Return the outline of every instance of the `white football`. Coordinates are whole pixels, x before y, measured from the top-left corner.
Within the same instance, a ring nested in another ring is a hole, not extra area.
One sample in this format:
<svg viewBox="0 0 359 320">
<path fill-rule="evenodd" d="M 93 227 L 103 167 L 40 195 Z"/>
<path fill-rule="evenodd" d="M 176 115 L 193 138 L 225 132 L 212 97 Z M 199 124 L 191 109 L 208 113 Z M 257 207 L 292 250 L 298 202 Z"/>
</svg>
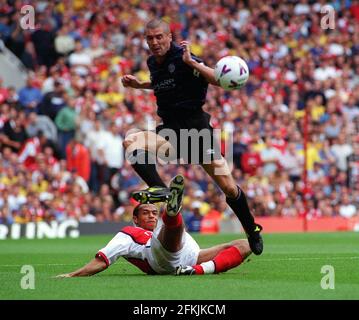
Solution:
<svg viewBox="0 0 359 320">
<path fill-rule="evenodd" d="M 249 69 L 247 64 L 244 60 L 239 57 L 235 56 L 225 56 L 218 61 L 215 67 L 215 77 L 217 81 L 222 88 L 226 90 L 233 90 L 238 89 L 244 86 L 247 81 L 249 77 Z"/>
</svg>

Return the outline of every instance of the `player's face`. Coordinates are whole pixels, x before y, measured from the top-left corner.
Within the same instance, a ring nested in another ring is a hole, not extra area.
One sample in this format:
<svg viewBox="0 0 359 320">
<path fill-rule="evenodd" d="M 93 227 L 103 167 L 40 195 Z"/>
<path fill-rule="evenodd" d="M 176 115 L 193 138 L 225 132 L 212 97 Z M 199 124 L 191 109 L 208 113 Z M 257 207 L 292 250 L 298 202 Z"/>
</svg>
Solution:
<svg viewBox="0 0 359 320">
<path fill-rule="evenodd" d="M 137 226 L 147 230 L 153 231 L 155 228 L 157 224 L 159 212 L 156 206 L 152 204 L 147 204 L 143 205 L 139 208 L 138 215 L 133 217 L 134 222 Z"/>
<path fill-rule="evenodd" d="M 157 28 L 151 29 L 147 29 L 145 34 L 147 43 L 149 47 L 152 54 L 156 57 L 163 57 L 167 52 L 169 50 L 172 39 L 172 37 L 171 33 L 166 33 L 161 26 Z"/>
</svg>

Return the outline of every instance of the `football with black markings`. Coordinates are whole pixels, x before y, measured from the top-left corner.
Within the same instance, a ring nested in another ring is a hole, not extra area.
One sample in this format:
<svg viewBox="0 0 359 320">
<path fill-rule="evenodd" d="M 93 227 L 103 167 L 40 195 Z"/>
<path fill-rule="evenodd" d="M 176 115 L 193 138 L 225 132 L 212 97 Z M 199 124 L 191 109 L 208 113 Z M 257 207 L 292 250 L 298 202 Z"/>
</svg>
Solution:
<svg viewBox="0 0 359 320">
<path fill-rule="evenodd" d="M 247 64 L 242 58 L 235 56 L 227 56 L 220 59 L 217 63 L 215 67 L 215 77 L 221 87 L 226 90 L 232 90 L 239 89 L 245 85 L 248 80 L 249 76 L 249 69 Z"/>
</svg>

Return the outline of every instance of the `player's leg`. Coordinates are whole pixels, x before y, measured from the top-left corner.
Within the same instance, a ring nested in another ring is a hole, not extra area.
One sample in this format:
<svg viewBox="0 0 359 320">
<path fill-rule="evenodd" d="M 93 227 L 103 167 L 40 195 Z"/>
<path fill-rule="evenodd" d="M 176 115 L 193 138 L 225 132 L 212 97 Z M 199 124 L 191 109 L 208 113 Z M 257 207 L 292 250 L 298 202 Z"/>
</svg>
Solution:
<svg viewBox="0 0 359 320">
<path fill-rule="evenodd" d="M 126 158 L 130 161 L 133 168 L 136 172 L 146 183 L 149 187 L 149 189 L 134 192 L 132 195 L 134 199 L 142 203 L 151 203 L 164 201 L 168 199 L 169 194 L 169 190 L 159 175 L 156 168 L 156 155 L 160 149 L 162 150 L 166 148 L 170 149 L 171 145 L 162 137 L 154 132 L 148 131 L 140 131 L 127 136 L 123 143 L 126 153 Z"/>
<path fill-rule="evenodd" d="M 181 250 L 183 245 L 182 243 L 182 239 L 184 232 L 184 223 L 180 212 L 182 205 L 183 194 L 184 186 L 184 179 L 182 175 L 177 175 L 170 183 L 171 196 L 171 200 L 168 201 L 166 211 L 162 216 L 163 224 L 157 238 L 165 249 L 170 252 L 177 252 Z"/>
<path fill-rule="evenodd" d="M 209 164 L 202 164 L 202 166 L 205 170 L 220 187 L 226 196 L 227 203 L 232 209 L 240 221 L 247 235 L 251 250 L 257 255 L 261 254 L 263 250 L 263 241 L 260 232 L 263 228 L 261 226 L 255 223 L 253 215 L 251 214 L 245 194 L 236 183 L 229 169 L 227 161 L 223 157 L 220 159 L 214 160 Z"/>
<path fill-rule="evenodd" d="M 206 249 L 201 250 L 198 257 L 197 264 L 193 266 L 179 266 L 176 270 L 176 275 L 197 275 L 226 272 L 231 269 L 240 265 L 251 253 L 251 251 L 247 240 L 236 240 L 230 243 L 223 244 L 219 245 Z"/>
<path fill-rule="evenodd" d="M 165 143 L 164 139 L 153 132 L 147 131 L 141 131 L 128 135 L 123 142 L 126 154 L 126 158 L 130 161 L 133 168 L 136 172 L 146 183 L 150 187 L 155 186 L 159 186 L 166 187 L 165 183 L 160 178 L 156 169 L 156 157 L 157 145 L 161 145 Z"/>
</svg>

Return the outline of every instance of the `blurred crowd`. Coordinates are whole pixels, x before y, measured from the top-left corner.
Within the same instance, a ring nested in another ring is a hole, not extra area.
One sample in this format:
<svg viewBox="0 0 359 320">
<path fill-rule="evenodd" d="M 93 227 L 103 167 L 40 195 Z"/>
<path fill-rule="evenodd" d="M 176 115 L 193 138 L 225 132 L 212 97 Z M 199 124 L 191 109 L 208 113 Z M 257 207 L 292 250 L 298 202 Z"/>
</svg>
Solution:
<svg viewBox="0 0 359 320">
<path fill-rule="evenodd" d="M 329 28 L 322 9 L 329 2 L 308 0 L 292 1 L 183 0 L 161 1 L 108 1 L 104 0 L 24 1 L 0 0 L 0 38 L 29 70 L 27 84 L 19 90 L 0 83 L 0 223 L 60 220 L 72 217 L 84 222 L 107 221 L 131 221 L 134 203 L 129 196 L 131 191 L 146 187 L 125 159 L 122 142 L 129 129 L 142 127 L 151 122 L 157 122 L 155 98 L 150 90 L 135 90 L 121 86 L 120 76 L 133 73 L 141 80 L 150 79 L 146 63 L 149 52 L 143 33 L 145 23 L 151 18 L 160 16 L 169 22 L 175 41 L 186 39 L 191 42 L 191 51 L 212 67 L 224 55 L 238 55 L 247 61 L 251 74 L 247 85 L 240 90 L 228 92 L 210 85 L 204 109 L 212 115 L 212 126 L 223 130 L 222 140 L 233 138 L 233 175 L 246 192 L 256 216 L 302 216 L 308 210 L 309 217 L 334 216 L 352 217 L 358 215 L 359 185 L 359 0 L 331 1 L 330 5 L 335 11 L 334 29 Z M 158 167 L 160 174 L 167 182 L 178 172 L 184 175 L 187 181 L 184 215 L 190 231 L 197 231 L 214 221 L 234 218 L 219 190 L 199 166 L 167 165 Z M 35 28 L 24 30 L 20 26 L 21 9 L 26 3 L 35 7 Z M 304 157 L 304 138 L 307 134 L 307 179 L 303 177 Z"/>
</svg>

